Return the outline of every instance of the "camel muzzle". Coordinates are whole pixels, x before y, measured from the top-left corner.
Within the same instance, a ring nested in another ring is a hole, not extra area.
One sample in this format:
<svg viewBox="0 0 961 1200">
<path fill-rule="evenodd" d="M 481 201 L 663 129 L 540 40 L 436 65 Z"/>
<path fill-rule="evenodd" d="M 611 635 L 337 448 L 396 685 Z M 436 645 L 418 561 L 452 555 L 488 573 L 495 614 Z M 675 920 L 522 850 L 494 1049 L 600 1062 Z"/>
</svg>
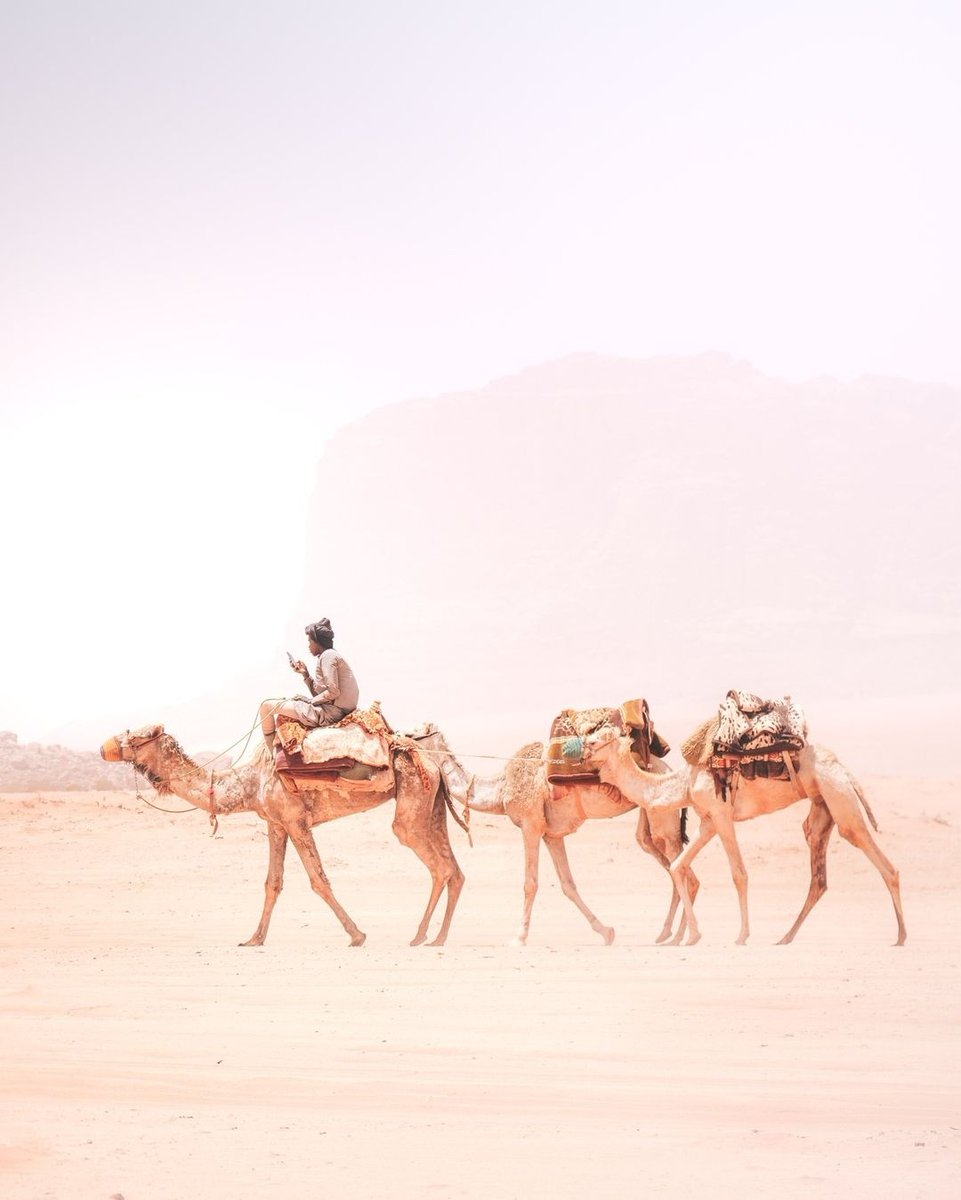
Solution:
<svg viewBox="0 0 961 1200">
<path fill-rule="evenodd" d="M 115 762 L 123 761 L 122 752 L 118 739 L 115 737 L 110 739 L 101 745 L 100 750 L 101 757 L 106 761 Z"/>
</svg>

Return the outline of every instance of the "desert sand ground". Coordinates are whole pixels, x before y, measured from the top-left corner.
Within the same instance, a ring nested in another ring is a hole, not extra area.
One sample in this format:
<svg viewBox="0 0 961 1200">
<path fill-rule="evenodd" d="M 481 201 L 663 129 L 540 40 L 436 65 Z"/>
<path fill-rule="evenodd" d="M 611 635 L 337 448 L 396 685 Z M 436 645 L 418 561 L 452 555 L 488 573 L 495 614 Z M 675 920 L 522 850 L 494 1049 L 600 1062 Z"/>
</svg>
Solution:
<svg viewBox="0 0 961 1200">
<path fill-rule="evenodd" d="M 203 814 L 170 815 L 150 809 L 132 793 L 2 796 L 2 936 L 0 940 L 0 1194 L 9 1200 L 218 1200 L 271 1197 L 575 1197 L 600 1196 L 955 1197 L 961 1188 L 961 947 L 957 930 L 961 852 L 961 785 L 868 776 L 864 782 L 881 826 L 880 842 L 901 873 L 909 942 L 896 950 L 894 913 L 879 875 L 861 854 L 834 837 L 829 858 L 829 891 L 791 947 L 774 946 L 796 915 L 806 890 L 809 863 L 800 828 L 806 806 L 739 827 L 750 873 L 753 936 L 736 948 L 737 905 L 722 849 L 713 843 L 700 859 L 702 943 L 689 949 L 654 946 L 668 900 L 668 878 L 634 845 L 632 817 L 591 823 L 568 842 L 572 865 L 586 900 L 618 933 L 606 948 L 561 893 L 545 852 L 529 947 L 510 947 L 522 900 L 520 837 L 506 818 L 473 816 L 474 847 L 450 830 L 468 880 L 447 948 L 408 947 L 428 892 L 427 872 L 391 835 L 392 805 L 317 830 L 318 845 L 338 896 L 369 938 L 352 950 L 335 918 L 312 893 L 293 853 L 266 947 L 238 948 L 257 925 L 267 858 L 265 826 L 250 814 L 222 820 L 214 838 Z"/>
</svg>

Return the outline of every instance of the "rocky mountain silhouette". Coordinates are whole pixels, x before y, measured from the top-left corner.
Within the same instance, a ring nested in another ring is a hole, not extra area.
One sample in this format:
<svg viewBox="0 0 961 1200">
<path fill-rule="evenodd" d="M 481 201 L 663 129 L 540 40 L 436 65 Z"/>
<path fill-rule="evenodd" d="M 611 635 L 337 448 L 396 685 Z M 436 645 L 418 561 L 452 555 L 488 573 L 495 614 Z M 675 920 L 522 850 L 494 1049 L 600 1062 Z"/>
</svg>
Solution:
<svg viewBox="0 0 961 1200">
<path fill-rule="evenodd" d="M 934 769 L 957 773 L 951 749 L 961 693 L 961 552 L 953 530 L 961 507 L 961 393 L 957 388 L 893 379 L 783 381 L 720 354 L 636 360 L 579 354 L 525 370 L 472 391 L 400 402 L 375 411 L 334 434 L 319 460 L 307 545 L 278 566 L 287 573 L 304 557 L 303 585 L 288 622 L 298 637 L 305 623 L 327 615 L 360 681 L 362 704 L 381 699 L 385 715 L 399 728 L 434 719 L 465 754 L 500 756 L 545 732 L 556 711 L 647 696 L 665 736 L 676 745 L 734 688 L 772 696 L 791 693 L 810 715 L 813 732 L 857 768 L 907 774 Z M 281 643 L 272 664 L 249 664 L 215 693 L 156 711 L 118 714 L 71 732 L 94 746 L 121 721 L 162 720 L 179 738 L 228 747 L 254 724 L 258 700 L 291 686 Z"/>
<path fill-rule="evenodd" d="M 709 712 L 730 687 L 849 704 L 878 697 L 956 693 L 961 665 L 961 554 L 952 530 L 961 505 L 961 394 L 956 389 L 884 379 L 787 383 L 720 355 L 639 361 L 579 355 L 527 370 L 474 392 L 396 404 L 343 429 L 332 441 L 320 467 L 302 611 L 330 615 L 366 691 L 407 714 L 526 711 L 615 702 L 636 694 Z"/>
</svg>

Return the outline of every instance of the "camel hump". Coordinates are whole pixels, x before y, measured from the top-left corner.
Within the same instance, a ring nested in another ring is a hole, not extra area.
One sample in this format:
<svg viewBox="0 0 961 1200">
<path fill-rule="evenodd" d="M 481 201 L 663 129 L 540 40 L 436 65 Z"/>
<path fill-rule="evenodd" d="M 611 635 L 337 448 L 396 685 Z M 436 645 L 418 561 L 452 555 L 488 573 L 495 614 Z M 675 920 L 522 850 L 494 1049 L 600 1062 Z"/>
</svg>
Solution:
<svg viewBox="0 0 961 1200">
<path fill-rule="evenodd" d="M 719 723 L 718 716 L 709 718 L 696 728 L 693 733 L 681 744 L 681 754 L 686 763 L 694 767 L 707 766 L 713 754 L 715 736 Z"/>
</svg>

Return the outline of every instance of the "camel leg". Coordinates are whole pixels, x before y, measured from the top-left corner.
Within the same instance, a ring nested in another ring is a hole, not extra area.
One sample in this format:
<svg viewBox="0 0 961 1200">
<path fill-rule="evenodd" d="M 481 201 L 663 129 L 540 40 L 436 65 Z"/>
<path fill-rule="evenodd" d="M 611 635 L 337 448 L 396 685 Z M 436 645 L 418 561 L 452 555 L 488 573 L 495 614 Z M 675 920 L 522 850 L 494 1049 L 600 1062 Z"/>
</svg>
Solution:
<svg viewBox="0 0 961 1200">
<path fill-rule="evenodd" d="M 313 891 L 325 901 L 338 918 L 351 940 L 351 946 L 361 946 L 366 939 L 366 935 L 360 930 L 335 898 L 321 861 L 312 832 L 309 827 L 304 824 L 287 829 L 307 872 Z"/>
<path fill-rule="evenodd" d="M 440 930 L 430 946 L 445 945 L 454 911 L 464 882 L 464 876 L 454 856 L 448 836 L 444 795 L 439 786 L 432 800 L 430 810 L 424 803 L 424 789 L 414 767 L 411 775 L 399 762 L 395 766 L 397 785 L 395 818 L 392 827 L 399 841 L 413 851 L 427 867 L 431 875 L 432 885 L 427 905 L 416 933 L 410 944 L 414 946 L 422 944 L 426 939 L 430 922 L 441 894 L 446 885 L 448 897 L 446 909 Z"/>
<path fill-rule="evenodd" d="M 565 896 L 570 899 L 586 918 L 593 929 L 601 935 L 606 945 L 610 945 L 614 941 L 615 932 L 613 928 L 603 925 L 593 913 L 589 910 L 580 897 L 569 866 L 563 837 L 552 837 L 545 834 L 543 839 L 551 855 Z"/>
<path fill-rule="evenodd" d="M 735 832 L 733 818 L 725 811 L 716 823 L 716 829 L 727 854 L 734 884 L 738 894 L 741 922 L 739 934 L 736 940 L 736 945 L 744 945 L 749 937 L 749 927 L 747 893 L 748 876 Z"/>
<path fill-rule="evenodd" d="M 249 940 L 241 945 L 246 946 L 259 946 L 264 944 L 274 906 L 283 887 L 284 864 L 288 840 L 288 834 L 282 825 L 268 823 L 269 857 L 268 871 L 265 883 L 265 899 L 259 925 Z"/>
<path fill-rule="evenodd" d="M 649 819 L 642 806 L 638 811 L 638 821 L 635 833 L 637 843 L 644 852 L 649 854 L 670 874 L 670 862 L 667 856 L 660 850 L 653 837 Z M 661 944 L 672 935 L 674 918 L 680 901 L 679 893 L 672 877 L 672 895 L 668 912 L 661 931 L 656 940 L 656 944 Z"/>
<path fill-rule="evenodd" d="M 533 905 L 538 889 L 539 869 L 540 829 L 528 825 L 521 825 L 523 838 L 525 862 L 524 904 L 521 924 L 511 944 L 521 946 L 526 945 L 528 936 Z"/>
<path fill-rule="evenodd" d="M 832 764 L 819 762 L 816 778 L 816 786 L 810 790 L 812 795 L 818 794 L 830 811 L 841 836 L 860 849 L 879 871 L 892 899 L 898 926 L 897 946 L 903 945 L 906 939 L 906 930 L 901 901 L 898 871 L 882 852 L 869 831 L 861 808 L 870 813 L 870 809 L 857 781 L 841 763 Z"/>
<path fill-rule="evenodd" d="M 829 840 L 834 827 L 834 820 L 827 806 L 819 799 L 815 797 L 803 826 L 805 837 L 810 849 L 811 876 L 808 895 L 798 916 L 791 928 L 777 944 L 782 945 L 791 943 L 809 913 L 827 890 L 826 867 L 826 855 Z"/>
<path fill-rule="evenodd" d="M 691 862 L 712 839 L 716 832 L 714 821 L 708 813 L 700 814 L 700 825 L 697 838 L 687 846 L 671 864 L 670 869 L 671 875 L 680 894 L 688 933 L 687 945 L 692 945 L 701 939 L 693 909 L 693 900 L 699 885 L 690 868 Z M 668 944 L 672 946 L 680 945 L 685 923 L 683 920 L 676 935 Z"/>
<path fill-rule="evenodd" d="M 895 945 L 902 946 L 906 939 L 906 929 L 901 902 L 898 871 L 880 849 L 858 812 L 856 820 L 847 822 L 835 816 L 841 836 L 864 852 L 867 857 L 877 868 L 891 896 L 896 915 L 898 927 L 898 937 Z"/>
<path fill-rule="evenodd" d="M 669 909 L 661 932 L 657 938 L 655 944 L 663 944 L 671 938 L 673 924 L 681 899 L 677 886 L 671 873 L 671 863 L 683 850 L 679 818 L 673 813 L 667 814 L 678 821 L 677 832 L 662 832 L 655 835 L 648 813 L 640 807 L 636 835 L 636 839 L 642 850 L 652 855 L 671 877 L 672 893 Z M 691 870 L 687 874 L 690 897 L 692 904 L 699 888 L 699 881 Z M 678 943 L 682 939 L 686 926 L 686 916 L 682 907 L 680 926 L 677 933 Z"/>
</svg>

